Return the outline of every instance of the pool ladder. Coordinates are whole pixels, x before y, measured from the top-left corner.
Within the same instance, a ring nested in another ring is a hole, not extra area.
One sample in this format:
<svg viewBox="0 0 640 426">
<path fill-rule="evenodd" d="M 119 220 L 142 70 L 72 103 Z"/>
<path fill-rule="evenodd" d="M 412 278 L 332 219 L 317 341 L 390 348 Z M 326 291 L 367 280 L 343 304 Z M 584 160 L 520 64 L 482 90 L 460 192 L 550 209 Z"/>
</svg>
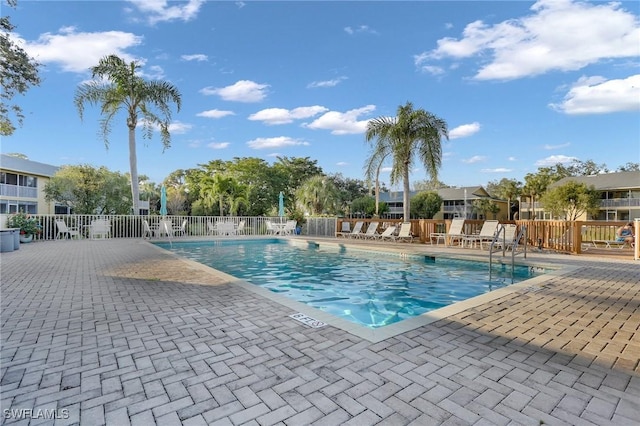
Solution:
<svg viewBox="0 0 640 426">
<path fill-rule="evenodd" d="M 502 252 L 503 257 L 505 257 L 506 251 L 508 246 L 511 247 L 511 279 L 513 284 L 515 258 L 520 241 L 524 238 L 523 253 L 526 259 L 527 244 L 526 243 L 527 227 L 523 225 L 514 240 L 510 243 L 506 241 L 506 229 L 504 225 L 501 225 L 498 229 L 494 238 L 491 243 L 489 250 L 489 280 L 492 280 L 492 257 L 494 250 L 494 246 L 497 242 L 501 242 Z M 500 240 L 500 236 L 502 233 L 502 240 Z"/>
</svg>

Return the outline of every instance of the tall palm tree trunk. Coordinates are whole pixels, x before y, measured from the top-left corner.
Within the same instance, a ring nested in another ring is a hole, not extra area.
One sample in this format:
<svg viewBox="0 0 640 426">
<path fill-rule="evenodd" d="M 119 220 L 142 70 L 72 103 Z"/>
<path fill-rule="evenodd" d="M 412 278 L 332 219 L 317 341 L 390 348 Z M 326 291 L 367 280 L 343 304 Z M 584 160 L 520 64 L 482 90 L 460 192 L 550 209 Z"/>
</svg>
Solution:
<svg viewBox="0 0 640 426">
<path fill-rule="evenodd" d="M 129 143 L 129 154 L 131 186 L 133 213 L 135 215 L 140 215 L 139 204 L 139 188 L 137 166 L 136 141 L 135 138 L 135 127 L 131 128 L 130 126 L 128 135 Z"/>
<path fill-rule="evenodd" d="M 403 171 L 403 202 L 403 214 L 404 218 L 403 221 L 408 222 L 410 219 L 410 198 L 409 193 L 410 189 L 409 168 L 410 168 L 408 164 L 406 164 Z"/>
</svg>

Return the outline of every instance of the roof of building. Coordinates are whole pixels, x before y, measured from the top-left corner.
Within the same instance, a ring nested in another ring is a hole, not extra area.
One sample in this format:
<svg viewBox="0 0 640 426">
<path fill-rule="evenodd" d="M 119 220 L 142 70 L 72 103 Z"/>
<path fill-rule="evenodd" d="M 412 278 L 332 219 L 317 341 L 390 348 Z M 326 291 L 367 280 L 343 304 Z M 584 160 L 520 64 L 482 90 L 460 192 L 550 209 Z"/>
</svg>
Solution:
<svg viewBox="0 0 640 426">
<path fill-rule="evenodd" d="M 609 190 L 640 189 L 640 171 L 633 171 L 629 172 L 619 172 L 603 174 L 583 176 L 567 177 L 562 179 L 549 186 L 552 187 L 560 186 L 570 181 L 575 181 L 579 183 L 584 183 L 589 186 L 593 185 L 594 189 L 602 191 Z"/>
<path fill-rule="evenodd" d="M 33 175 L 47 177 L 51 177 L 58 171 L 59 167 L 47 164 L 24 159 L 4 154 L 0 154 L 0 169 L 4 171 L 8 171 Z"/>
<path fill-rule="evenodd" d="M 465 200 L 465 189 L 466 191 L 466 199 L 471 200 L 490 197 L 490 196 L 482 186 L 473 186 L 471 187 L 459 187 L 441 188 L 437 190 L 438 195 L 444 200 Z M 380 192 L 380 201 L 389 202 L 403 202 L 403 191 L 399 191 L 395 192 Z M 410 198 L 413 197 L 421 191 L 411 191 L 409 194 Z"/>
</svg>

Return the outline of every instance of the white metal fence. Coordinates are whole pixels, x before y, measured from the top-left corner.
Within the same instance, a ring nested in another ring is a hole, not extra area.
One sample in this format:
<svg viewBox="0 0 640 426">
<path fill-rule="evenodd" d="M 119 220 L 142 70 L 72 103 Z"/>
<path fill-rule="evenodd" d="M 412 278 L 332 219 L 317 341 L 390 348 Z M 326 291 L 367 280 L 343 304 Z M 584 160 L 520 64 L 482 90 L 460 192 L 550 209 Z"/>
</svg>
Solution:
<svg viewBox="0 0 640 426">
<path fill-rule="evenodd" d="M 213 234 L 211 228 L 218 223 L 233 223 L 237 229 L 242 221 L 245 226 L 239 227 L 242 235 L 268 235 L 266 221 L 280 222 L 282 218 L 276 217 L 212 216 L 183 216 L 133 215 L 34 215 L 29 216 L 36 218 L 39 224 L 40 232 L 35 239 L 46 240 L 55 239 L 58 232 L 56 221 L 61 219 L 68 227 L 79 231 L 81 237 L 89 237 L 92 222 L 99 219 L 108 220 L 110 225 L 109 238 L 142 238 L 145 233 L 144 221 L 146 220 L 152 230 L 157 228 L 162 220 L 170 220 L 174 230 L 180 227 L 185 220 L 186 223 L 184 236 L 205 236 Z M 11 215 L 0 215 L 0 228 L 7 228 L 7 218 Z"/>
</svg>

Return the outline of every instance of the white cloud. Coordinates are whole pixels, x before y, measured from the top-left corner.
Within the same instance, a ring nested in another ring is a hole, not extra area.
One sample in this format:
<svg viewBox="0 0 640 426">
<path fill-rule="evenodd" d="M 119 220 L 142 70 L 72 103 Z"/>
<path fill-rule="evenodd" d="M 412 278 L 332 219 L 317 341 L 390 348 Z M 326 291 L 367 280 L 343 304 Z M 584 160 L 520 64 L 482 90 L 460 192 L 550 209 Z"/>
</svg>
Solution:
<svg viewBox="0 0 640 426">
<path fill-rule="evenodd" d="M 197 61 L 199 62 L 204 61 L 208 61 L 208 56 L 204 54 L 192 54 L 190 55 L 183 55 L 182 54 L 181 59 L 187 61 Z"/>
<path fill-rule="evenodd" d="M 392 171 L 392 167 L 383 167 L 380 169 L 380 173 L 390 173 Z"/>
<path fill-rule="evenodd" d="M 478 122 L 474 122 L 469 124 L 461 125 L 449 131 L 449 138 L 452 139 L 467 137 L 479 132 L 481 126 Z"/>
<path fill-rule="evenodd" d="M 375 105 L 368 105 L 357 109 L 350 110 L 344 113 L 333 111 L 327 112 L 320 117 L 309 124 L 303 126 L 312 129 L 320 129 L 331 130 L 331 134 L 338 135 L 364 133 L 368 122 L 368 120 L 358 120 L 359 116 L 368 114 L 375 110 Z"/>
<path fill-rule="evenodd" d="M 240 80 L 232 85 L 220 88 L 207 87 L 200 90 L 200 93 L 207 95 L 219 95 L 223 100 L 249 103 L 260 102 L 266 97 L 266 89 L 270 86 L 266 84 L 261 84 L 247 80 Z"/>
<path fill-rule="evenodd" d="M 168 127 L 168 131 L 172 134 L 184 134 L 191 130 L 193 126 L 191 124 L 183 123 L 179 121 L 171 122 Z M 160 131 L 160 126 L 156 123 L 152 123 L 151 126 L 154 131 Z M 145 120 L 141 118 L 138 122 L 137 126 L 140 127 L 145 124 Z"/>
<path fill-rule="evenodd" d="M 464 159 L 462 160 L 464 163 L 471 164 L 484 161 L 486 160 L 486 157 L 484 156 L 474 156 L 467 159 Z"/>
<path fill-rule="evenodd" d="M 250 115 L 247 119 L 254 121 L 261 121 L 269 125 L 285 124 L 290 123 L 296 120 L 309 118 L 329 110 L 327 108 L 315 105 L 317 106 L 300 107 L 290 110 L 279 108 L 271 108 L 262 110 Z"/>
<path fill-rule="evenodd" d="M 227 148 L 230 144 L 229 142 L 212 142 L 208 144 L 207 143 L 207 147 L 215 150 L 223 149 Z"/>
<path fill-rule="evenodd" d="M 481 169 L 481 172 L 484 173 L 508 173 L 513 171 L 512 169 L 506 168 L 495 168 L 491 169 Z"/>
<path fill-rule="evenodd" d="M 215 109 L 211 109 L 213 110 L 209 110 L 201 112 L 196 114 L 196 116 L 200 117 L 211 118 L 216 119 L 231 115 L 235 115 L 236 114 L 232 111 L 221 110 Z"/>
<path fill-rule="evenodd" d="M 307 85 L 308 88 L 320 88 L 333 87 L 337 85 L 343 81 L 347 79 L 347 77 L 343 76 L 330 80 L 322 81 L 315 81 Z"/>
<path fill-rule="evenodd" d="M 247 144 L 250 148 L 257 149 L 274 149 L 291 146 L 305 145 L 309 145 L 309 143 L 301 140 L 283 136 L 279 137 L 267 138 L 257 138 L 253 140 L 247 142 Z"/>
<path fill-rule="evenodd" d="M 512 156 L 511 156 L 506 160 L 511 161 L 517 161 L 517 158 Z"/>
<path fill-rule="evenodd" d="M 347 162 L 342 161 L 335 164 L 340 167 L 348 166 L 350 164 Z"/>
<path fill-rule="evenodd" d="M 149 67 L 140 71 L 140 75 L 148 79 L 155 80 L 164 80 L 166 76 L 165 75 L 164 70 L 161 66 L 153 65 L 154 66 L 149 66 Z"/>
<path fill-rule="evenodd" d="M 377 34 L 377 31 L 373 29 L 366 25 L 359 25 L 361 26 L 354 27 L 348 26 L 344 28 L 344 31 L 351 35 L 359 33 L 372 34 Z"/>
<path fill-rule="evenodd" d="M 142 44 L 143 37 L 130 33 L 119 31 L 95 32 L 77 32 L 76 27 L 66 27 L 60 29 L 58 33 L 43 33 L 37 40 L 30 42 L 25 41 L 14 34 L 11 38 L 41 64 L 48 64 L 52 63 L 59 64 L 64 72 L 86 73 L 104 57 L 113 54 L 118 56 L 127 62 L 138 60 L 142 65 L 144 62 L 127 53 L 125 50 Z"/>
<path fill-rule="evenodd" d="M 184 123 L 177 121 L 176 121 L 169 124 L 169 128 L 168 129 L 171 134 L 182 134 L 186 133 L 194 127 L 190 124 Z"/>
<path fill-rule="evenodd" d="M 571 145 L 571 144 L 567 142 L 567 143 L 557 145 L 553 145 L 545 144 L 543 147 L 543 149 L 548 150 L 554 150 L 558 149 L 565 148 Z"/>
<path fill-rule="evenodd" d="M 572 115 L 585 114 L 601 114 L 625 111 L 640 111 L 640 73 L 624 79 L 607 80 L 601 77 L 580 78 L 565 96 L 561 104 L 550 104 L 550 107 L 557 111 Z"/>
<path fill-rule="evenodd" d="M 153 25 L 159 22 L 172 21 L 176 20 L 189 21 L 196 17 L 200 8 L 205 2 L 205 0 L 188 0 L 187 4 L 183 3 L 178 4 L 174 3 L 170 5 L 168 0 L 129 0 L 139 11 L 146 15 L 149 23 Z"/>
<path fill-rule="evenodd" d="M 577 70 L 605 59 L 616 58 L 636 58 L 639 54 L 640 25 L 636 16 L 621 7 L 626 3 L 614 2 L 599 4 L 566 0 L 540 0 L 531 7 L 531 14 L 517 19 L 513 19 L 490 25 L 478 20 L 466 26 L 460 39 L 448 37 L 438 40 L 436 49 L 415 56 L 414 61 L 417 67 L 433 66 L 430 62 L 450 58 L 457 60 L 465 58 L 478 58 L 482 64 L 474 78 L 479 80 L 510 79 L 543 74 L 553 70 L 567 71 Z"/>
<path fill-rule="evenodd" d="M 549 166 L 553 166 L 557 164 L 564 164 L 571 163 L 579 159 L 575 157 L 571 157 L 563 155 L 554 155 L 538 161 L 534 164 L 540 167 Z"/>
</svg>

